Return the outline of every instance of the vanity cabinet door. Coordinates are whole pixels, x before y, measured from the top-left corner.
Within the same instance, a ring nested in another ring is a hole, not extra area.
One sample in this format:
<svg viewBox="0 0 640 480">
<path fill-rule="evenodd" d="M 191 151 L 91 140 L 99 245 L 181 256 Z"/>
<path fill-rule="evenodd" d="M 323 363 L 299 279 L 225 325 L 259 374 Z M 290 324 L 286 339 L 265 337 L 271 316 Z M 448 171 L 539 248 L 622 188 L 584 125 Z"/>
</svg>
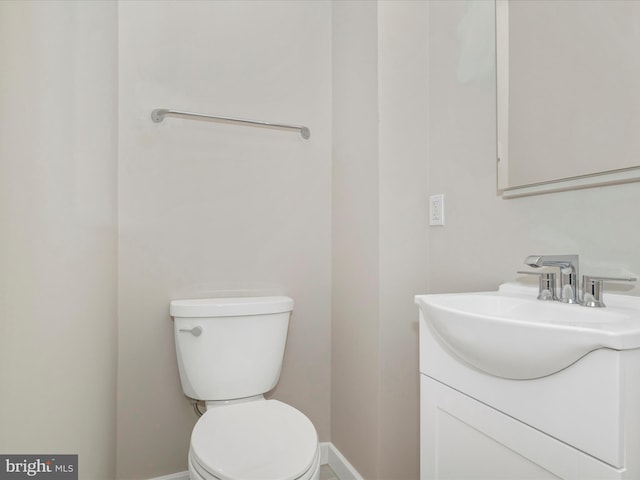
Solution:
<svg viewBox="0 0 640 480">
<path fill-rule="evenodd" d="M 508 480 L 533 479 L 537 480 L 562 478 L 579 480 L 596 479 L 623 479 L 623 471 L 610 466 L 586 454 L 441 383 L 421 374 L 421 480 L 432 479 L 475 479 Z"/>
</svg>

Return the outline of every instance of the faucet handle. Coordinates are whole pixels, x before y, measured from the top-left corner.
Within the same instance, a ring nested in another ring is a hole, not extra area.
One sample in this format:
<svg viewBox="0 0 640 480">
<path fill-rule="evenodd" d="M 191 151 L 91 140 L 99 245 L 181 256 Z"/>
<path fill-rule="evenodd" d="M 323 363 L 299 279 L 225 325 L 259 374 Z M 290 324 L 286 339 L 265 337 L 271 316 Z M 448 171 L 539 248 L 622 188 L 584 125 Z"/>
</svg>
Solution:
<svg viewBox="0 0 640 480">
<path fill-rule="evenodd" d="M 539 293 L 537 299 L 542 300 L 558 300 L 555 291 L 556 291 L 555 284 L 556 274 L 552 272 L 543 272 L 543 273 L 527 271 L 516 271 L 520 274 L 533 275 L 537 275 L 539 278 Z"/>
<path fill-rule="evenodd" d="M 583 300 L 582 305 L 589 307 L 604 307 L 606 306 L 603 301 L 603 285 L 605 281 L 628 282 L 636 282 L 636 277 L 609 277 L 599 276 L 601 277 L 584 275 L 582 280 Z"/>
</svg>

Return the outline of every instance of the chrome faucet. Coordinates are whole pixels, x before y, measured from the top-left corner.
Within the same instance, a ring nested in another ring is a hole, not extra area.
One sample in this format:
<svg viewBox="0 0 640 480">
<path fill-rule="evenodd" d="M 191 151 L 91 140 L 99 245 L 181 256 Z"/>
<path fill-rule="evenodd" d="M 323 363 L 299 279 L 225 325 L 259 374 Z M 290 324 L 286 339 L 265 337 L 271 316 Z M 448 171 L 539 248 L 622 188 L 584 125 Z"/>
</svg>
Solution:
<svg viewBox="0 0 640 480">
<path fill-rule="evenodd" d="M 578 288 L 578 270 L 579 256 L 576 254 L 568 255 L 532 255 L 525 258 L 524 263 L 530 267 L 537 268 L 548 266 L 553 267 L 558 267 L 560 270 L 560 294 L 559 301 L 567 303 L 579 303 Z"/>
</svg>

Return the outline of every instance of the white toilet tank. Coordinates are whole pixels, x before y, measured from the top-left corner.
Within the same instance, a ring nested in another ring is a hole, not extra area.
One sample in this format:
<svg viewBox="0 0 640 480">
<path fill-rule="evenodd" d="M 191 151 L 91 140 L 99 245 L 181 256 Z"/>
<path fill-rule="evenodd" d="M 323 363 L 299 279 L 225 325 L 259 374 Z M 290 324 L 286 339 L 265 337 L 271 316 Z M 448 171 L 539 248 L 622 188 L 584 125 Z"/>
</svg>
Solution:
<svg viewBox="0 0 640 480">
<path fill-rule="evenodd" d="M 282 296 L 250 297 L 175 300 L 170 302 L 170 313 L 174 318 L 174 334 L 179 372 L 184 393 L 189 397 L 201 400 L 231 400 L 263 394 L 274 388 L 279 378 L 284 353 L 290 314 L 293 308 L 293 299 Z"/>
</svg>

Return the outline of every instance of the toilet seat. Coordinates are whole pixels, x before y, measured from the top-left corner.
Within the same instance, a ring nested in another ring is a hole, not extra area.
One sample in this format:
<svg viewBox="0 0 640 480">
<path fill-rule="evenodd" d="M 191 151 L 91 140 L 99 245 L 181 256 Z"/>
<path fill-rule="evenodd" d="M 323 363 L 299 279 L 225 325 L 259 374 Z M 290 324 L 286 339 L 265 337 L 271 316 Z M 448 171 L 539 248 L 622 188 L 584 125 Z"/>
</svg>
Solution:
<svg viewBox="0 0 640 480">
<path fill-rule="evenodd" d="M 193 459 L 190 454 L 188 461 L 189 463 L 189 476 L 190 480 L 222 480 L 218 477 L 214 476 L 206 471 L 203 467 L 194 463 Z M 320 480 L 320 451 L 318 450 L 316 457 L 310 469 L 301 477 L 295 480 Z M 273 480 L 263 477 L 262 480 Z"/>
<path fill-rule="evenodd" d="M 192 433 L 189 457 L 190 465 L 202 479 L 231 480 L 303 480 L 314 477 L 319 464 L 319 449 L 316 431 L 309 419 L 296 409 L 276 400 L 258 400 L 245 403 L 233 404 L 209 409 L 196 424 Z"/>
</svg>

